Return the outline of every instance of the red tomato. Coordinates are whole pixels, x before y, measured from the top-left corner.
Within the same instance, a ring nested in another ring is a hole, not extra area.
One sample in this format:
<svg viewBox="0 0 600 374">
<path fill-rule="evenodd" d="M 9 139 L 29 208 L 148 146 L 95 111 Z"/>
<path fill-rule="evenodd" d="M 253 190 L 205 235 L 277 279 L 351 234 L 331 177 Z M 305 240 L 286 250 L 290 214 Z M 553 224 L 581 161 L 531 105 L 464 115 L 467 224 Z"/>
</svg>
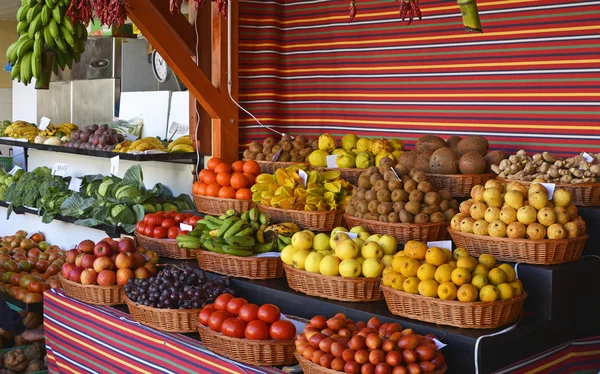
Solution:
<svg viewBox="0 0 600 374">
<path fill-rule="evenodd" d="M 259 320 L 256 320 L 249 322 L 245 329 L 245 338 L 251 340 L 266 340 L 270 339 L 269 326 L 264 322 Z"/>
<path fill-rule="evenodd" d="M 151 214 L 146 214 L 144 217 L 143 222 L 147 225 L 151 224 L 150 223 L 150 219 L 155 216 L 153 215 L 155 214 L 150 213 Z"/>
<path fill-rule="evenodd" d="M 180 223 L 188 224 L 189 226 L 190 222 L 189 219 L 190 219 L 189 217 L 185 219 Z"/>
<path fill-rule="evenodd" d="M 221 311 L 226 311 L 227 309 L 227 305 L 230 300 L 234 298 L 234 296 L 226 293 L 219 296 L 215 299 L 214 303 L 216 310 Z"/>
<path fill-rule="evenodd" d="M 185 231 L 180 231 L 180 234 L 183 235 L 189 235 L 190 231 L 188 230 L 183 230 Z"/>
<path fill-rule="evenodd" d="M 237 318 L 229 318 L 222 323 L 221 330 L 222 334 L 226 336 L 237 338 L 245 338 L 245 333 L 246 323 Z"/>
<path fill-rule="evenodd" d="M 273 339 L 282 340 L 289 340 L 294 339 L 296 333 L 296 329 L 293 323 L 289 321 L 285 320 L 279 320 L 271 324 L 270 329 L 270 335 Z"/>
<path fill-rule="evenodd" d="M 239 313 L 240 309 L 243 305 L 248 304 L 247 300 L 243 298 L 234 298 L 229 301 L 227 305 L 227 312 L 228 312 L 237 316 Z"/>
<path fill-rule="evenodd" d="M 136 231 L 142 234 L 145 232 L 146 224 L 142 221 L 141 221 L 136 224 Z"/>
<path fill-rule="evenodd" d="M 174 218 L 175 224 L 179 225 L 181 223 L 187 218 L 185 214 L 180 213 L 176 215 L 175 216 Z"/>
<path fill-rule="evenodd" d="M 168 228 L 167 235 L 169 239 L 176 239 L 180 232 L 179 228 L 175 226 Z"/>
<path fill-rule="evenodd" d="M 165 217 L 171 219 L 173 219 L 178 213 L 174 211 L 170 211 L 166 213 L 165 212 Z"/>
<path fill-rule="evenodd" d="M 208 325 L 210 329 L 217 332 L 221 332 L 221 328 L 224 321 L 228 319 L 233 317 L 232 315 L 224 311 L 214 311 L 210 316 L 208 320 Z"/>
<path fill-rule="evenodd" d="M 208 320 L 211 314 L 216 311 L 214 304 L 207 304 L 201 311 L 198 317 L 198 322 L 205 326 L 208 326 Z"/>
<path fill-rule="evenodd" d="M 152 237 L 154 232 L 155 226 L 151 225 L 147 225 L 144 231 L 144 235 L 147 236 Z"/>
<path fill-rule="evenodd" d="M 154 217 L 150 219 L 150 223 L 155 226 L 160 226 L 162 223 L 164 219 L 163 217 L 159 215 L 155 215 Z"/>
<path fill-rule="evenodd" d="M 242 321 L 246 322 L 250 322 L 258 319 L 257 315 L 259 308 L 256 304 L 245 304 L 240 308 L 239 313 L 239 317 Z"/>
<path fill-rule="evenodd" d="M 175 221 L 173 219 L 169 218 L 166 218 L 161 224 L 162 227 L 168 229 L 171 227 L 173 227 L 175 225 Z"/>
<path fill-rule="evenodd" d="M 259 309 L 257 315 L 259 319 L 265 322 L 270 324 L 280 319 L 280 311 L 278 307 L 272 304 L 263 304 Z"/>
<path fill-rule="evenodd" d="M 157 239 L 163 239 L 167 237 L 167 229 L 163 228 L 165 227 L 156 227 L 153 231 L 153 237 Z"/>
<path fill-rule="evenodd" d="M 203 217 L 196 216 L 192 216 L 188 218 L 189 222 L 189 224 L 193 227 L 195 227 L 196 223 Z"/>
</svg>

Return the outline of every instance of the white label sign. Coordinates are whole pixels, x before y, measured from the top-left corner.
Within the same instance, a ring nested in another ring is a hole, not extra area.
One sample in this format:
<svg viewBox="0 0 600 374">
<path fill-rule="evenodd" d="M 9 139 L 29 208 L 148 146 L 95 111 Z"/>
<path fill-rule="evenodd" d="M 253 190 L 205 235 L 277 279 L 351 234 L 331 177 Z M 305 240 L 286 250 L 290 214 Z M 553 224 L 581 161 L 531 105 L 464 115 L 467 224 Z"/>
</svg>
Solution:
<svg viewBox="0 0 600 374">
<path fill-rule="evenodd" d="M 283 150 L 282 149 L 281 147 L 278 152 L 273 155 L 272 162 L 274 162 L 278 160 Z"/>
<path fill-rule="evenodd" d="M 433 338 L 435 339 L 433 339 L 437 347 L 437 350 L 439 350 L 445 347 L 446 346 L 448 345 L 443 343 L 437 339 Z"/>
<path fill-rule="evenodd" d="M 333 154 L 335 155 L 330 155 L 326 156 L 327 167 L 330 168 L 336 168 L 338 167 L 336 161 L 339 155 L 337 154 Z"/>
<path fill-rule="evenodd" d="M 189 132 L 189 125 L 186 125 L 180 124 L 176 122 L 172 122 L 172 123 L 169 129 L 169 134 L 188 134 Z"/>
<path fill-rule="evenodd" d="M 281 253 L 279 252 L 267 252 L 263 253 L 256 255 L 257 258 L 266 257 L 280 257 Z"/>
<path fill-rule="evenodd" d="M 342 233 L 346 234 L 351 240 L 358 238 L 358 233 L 348 232 L 342 232 L 340 231 L 336 234 L 339 238 L 339 234 Z"/>
<path fill-rule="evenodd" d="M 128 135 L 125 136 L 124 139 L 130 141 L 136 141 L 138 138 L 138 136 L 128 134 Z"/>
<path fill-rule="evenodd" d="M 554 192 L 555 188 L 555 184 L 553 183 L 539 183 L 542 185 L 547 189 L 548 193 L 548 200 L 551 200 L 553 197 Z M 534 183 L 538 183 L 540 182 L 536 182 Z"/>
<path fill-rule="evenodd" d="M 110 159 L 110 175 L 115 175 L 118 173 L 119 167 L 120 158 L 119 156 L 115 156 Z"/>
<path fill-rule="evenodd" d="M 192 231 L 193 229 L 194 228 L 190 225 L 181 223 L 180 226 L 180 231 Z"/>
<path fill-rule="evenodd" d="M 390 166 L 391 172 L 392 170 L 395 176 L 398 180 L 402 181 L 400 177 L 392 166 L 391 168 Z"/>
<path fill-rule="evenodd" d="M 17 171 L 23 169 L 19 167 L 20 166 L 15 165 L 8 174 L 11 174 L 9 175 L 14 176 Z"/>
<path fill-rule="evenodd" d="M 300 177 L 304 188 L 306 188 L 307 184 L 307 180 L 308 176 L 306 172 L 302 170 L 299 170 L 298 173 Z"/>
<path fill-rule="evenodd" d="M 50 119 L 46 117 L 42 117 L 40 120 L 40 122 L 38 128 L 41 130 L 45 130 L 48 126 L 49 125 L 51 120 Z"/>
<path fill-rule="evenodd" d="M 68 168 L 68 165 L 64 163 L 56 163 L 54 166 L 52 171 L 52 175 L 64 177 L 66 176 L 66 172 Z"/>
<path fill-rule="evenodd" d="M 446 240 L 442 241 L 437 241 L 427 242 L 428 249 L 430 247 L 434 247 L 444 248 L 449 250 L 452 251 L 452 241 L 450 240 Z"/>
<path fill-rule="evenodd" d="M 69 184 L 69 190 L 77 192 L 79 192 L 82 182 L 82 180 L 78 178 L 72 177 Z"/>
<path fill-rule="evenodd" d="M 594 158 L 586 152 L 585 151 L 582 155 L 582 156 L 585 160 L 585 161 L 589 162 L 593 162 L 594 160 Z"/>
</svg>

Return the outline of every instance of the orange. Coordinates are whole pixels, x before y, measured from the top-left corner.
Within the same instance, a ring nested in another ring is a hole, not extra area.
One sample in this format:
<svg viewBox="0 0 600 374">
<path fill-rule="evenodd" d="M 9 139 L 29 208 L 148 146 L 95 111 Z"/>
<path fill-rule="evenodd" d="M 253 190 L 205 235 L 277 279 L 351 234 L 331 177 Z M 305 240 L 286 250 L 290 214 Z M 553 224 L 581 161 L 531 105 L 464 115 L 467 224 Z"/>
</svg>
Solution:
<svg viewBox="0 0 600 374">
<path fill-rule="evenodd" d="M 243 172 L 244 161 L 243 161 L 240 160 L 235 162 L 231 165 L 232 171 L 237 172 Z"/>
<path fill-rule="evenodd" d="M 198 181 L 193 184 L 192 192 L 195 194 L 198 194 L 198 191 L 201 187 L 203 184 L 205 187 L 205 184 L 201 182 Z"/>
<path fill-rule="evenodd" d="M 243 168 L 243 172 L 255 175 L 255 176 L 260 174 L 261 172 L 260 165 L 254 160 L 249 160 L 244 163 Z"/>
<path fill-rule="evenodd" d="M 220 189 L 223 188 L 217 183 L 216 182 L 209 184 L 206 188 L 205 195 L 208 196 L 217 197 L 219 194 Z"/>
<path fill-rule="evenodd" d="M 232 199 L 235 198 L 236 194 L 236 192 L 234 188 L 230 186 L 227 186 L 223 187 L 219 190 L 218 197 L 223 198 L 228 198 Z"/>
<path fill-rule="evenodd" d="M 222 186 L 230 186 L 230 182 L 231 176 L 232 175 L 227 172 L 219 172 L 216 176 L 216 182 Z"/>
<path fill-rule="evenodd" d="M 247 187 L 249 182 L 247 177 L 242 173 L 238 172 L 236 172 L 231 175 L 230 183 L 233 188 L 237 190 L 243 188 Z"/>
<path fill-rule="evenodd" d="M 231 168 L 228 164 L 224 163 L 221 163 L 215 167 L 214 172 L 217 173 L 224 172 L 231 173 L 232 169 Z"/>
<path fill-rule="evenodd" d="M 244 173 L 244 175 L 248 180 L 248 186 L 251 186 L 255 184 L 256 175 L 248 173 Z"/>
<path fill-rule="evenodd" d="M 197 194 L 201 196 L 205 196 L 206 195 L 206 191 L 207 185 L 204 183 L 202 183 L 198 189 L 198 190 Z"/>
<path fill-rule="evenodd" d="M 202 169 L 198 175 L 198 181 L 203 182 L 204 178 L 206 175 L 207 174 L 211 172 L 211 171 L 207 169 Z"/>
<path fill-rule="evenodd" d="M 205 173 L 204 177 L 201 181 L 208 185 L 209 185 L 216 182 L 216 175 L 213 171 L 207 170 L 207 173 Z"/>
<path fill-rule="evenodd" d="M 208 161 L 207 166 L 209 170 L 214 170 L 216 166 L 222 163 L 222 160 L 219 158 L 213 157 Z"/>
<path fill-rule="evenodd" d="M 252 193 L 250 189 L 246 188 L 242 188 L 237 191 L 235 195 L 235 198 L 241 200 L 251 200 L 252 198 Z"/>
</svg>

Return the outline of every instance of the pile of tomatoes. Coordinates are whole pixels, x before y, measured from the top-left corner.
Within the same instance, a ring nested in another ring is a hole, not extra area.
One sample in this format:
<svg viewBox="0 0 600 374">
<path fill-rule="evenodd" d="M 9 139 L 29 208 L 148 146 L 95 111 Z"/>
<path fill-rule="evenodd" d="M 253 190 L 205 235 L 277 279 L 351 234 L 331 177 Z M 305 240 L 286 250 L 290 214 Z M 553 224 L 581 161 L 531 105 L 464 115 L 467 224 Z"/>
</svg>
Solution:
<svg viewBox="0 0 600 374">
<path fill-rule="evenodd" d="M 245 200 L 251 200 L 252 194 L 250 188 L 255 182 L 256 177 L 261 173 L 260 165 L 255 160 L 241 161 L 237 161 L 230 165 L 223 162 L 218 158 L 211 158 L 207 164 L 207 169 L 203 169 L 198 176 L 198 181 L 194 183 L 192 190 L 195 195 Z"/>
<path fill-rule="evenodd" d="M 182 231 L 180 229 L 180 224 L 187 224 L 194 228 L 197 222 L 201 217 L 192 215 L 191 213 L 178 213 L 174 211 L 170 211 L 168 212 L 159 212 L 146 214 L 143 220 L 136 224 L 136 231 L 140 234 L 158 239 L 166 239 L 164 238 L 175 239 L 180 234 L 189 234 L 188 230 Z"/>
<path fill-rule="evenodd" d="M 242 298 L 236 298 L 230 294 L 223 294 L 216 298 L 214 304 L 208 304 L 201 311 L 198 318 L 198 322 L 214 331 L 219 332 L 226 336 L 237 338 L 245 338 L 249 340 L 267 340 L 271 339 L 282 340 L 293 340 L 296 334 L 296 329 L 293 323 L 287 320 L 280 320 L 281 314 L 279 308 L 272 304 L 265 304 L 259 307 L 255 304 L 251 304 Z"/>
</svg>

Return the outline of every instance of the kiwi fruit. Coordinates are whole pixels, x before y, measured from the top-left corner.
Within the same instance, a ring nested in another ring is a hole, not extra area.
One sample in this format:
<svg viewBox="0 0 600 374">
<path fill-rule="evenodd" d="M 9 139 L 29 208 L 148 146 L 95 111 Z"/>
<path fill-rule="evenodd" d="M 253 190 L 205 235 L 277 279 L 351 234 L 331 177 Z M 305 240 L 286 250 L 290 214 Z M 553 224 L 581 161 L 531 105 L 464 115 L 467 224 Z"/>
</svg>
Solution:
<svg viewBox="0 0 600 374">
<path fill-rule="evenodd" d="M 368 189 L 359 187 L 354 189 L 352 195 L 356 197 L 359 200 L 364 200 L 365 197 L 365 193 L 368 191 L 366 190 Z"/>
<path fill-rule="evenodd" d="M 299 157 L 299 150 L 297 149 L 292 149 L 290 152 L 290 154 L 292 158 L 295 157 Z"/>
<path fill-rule="evenodd" d="M 388 170 L 383 173 L 383 179 L 388 182 L 393 179 L 397 180 L 397 179 L 394 172 L 388 169 Z"/>
<path fill-rule="evenodd" d="M 399 212 L 403 211 L 406 204 L 404 201 L 397 201 L 399 202 L 394 202 L 393 207 L 393 209 L 394 211 L 399 213 Z"/>
<path fill-rule="evenodd" d="M 450 222 L 454 216 L 455 216 L 457 212 L 455 209 L 451 208 L 446 210 L 443 213 L 445 217 L 447 222 Z"/>
<path fill-rule="evenodd" d="M 406 201 L 405 202 L 409 200 L 409 193 L 402 189 L 396 189 L 398 190 L 393 190 L 391 193 L 391 199 L 393 202 L 404 201 Z"/>
<path fill-rule="evenodd" d="M 446 142 L 441 138 L 437 136 L 433 135 L 425 135 L 418 140 L 415 145 L 415 150 L 418 152 L 426 152 L 433 153 L 438 149 L 447 146 Z"/>
<path fill-rule="evenodd" d="M 287 141 L 290 142 L 293 140 L 291 136 L 286 134 L 283 134 L 280 143 L 283 142 Z"/>
<path fill-rule="evenodd" d="M 432 223 L 436 223 L 445 222 L 446 220 L 445 214 L 441 212 L 437 212 L 430 215 L 429 220 Z"/>
<path fill-rule="evenodd" d="M 381 222 L 387 222 L 385 223 L 389 222 L 388 219 L 388 215 L 380 215 L 378 220 Z"/>
<path fill-rule="evenodd" d="M 361 219 L 364 217 L 364 213 L 360 212 L 356 212 L 354 216 L 358 218 L 362 218 Z"/>
<path fill-rule="evenodd" d="M 459 160 L 459 169 L 462 174 L 480 174 L 484 172 L 486 168 L 486 162 L 484 156 L 479 153 L 475 152 L 469 152 L 462 155 Z"/>
<path fill-rule="evenodd" d="M 292 144 L 293 149 L 298 150 L 298 151 L 304 149 L 305 147 L 305 143 L 300 141 L 297 139 L 293 141 Z"/>
<path fill-rule="evenodd" d="M 302 157 L 307 157 L 311 154 L 313 150 L 309 148 L 305 148 L 299 151 L 299 155 Z"/>
<path fill-rule="evenodd" d="M 423 200 L 425 204 L 432 206 L 432 205 L 439 206 L 442 200 L 438 192 L 432 191 L 425 193 Z M 447 203 L 448 205 L 449 207 L 449 203 Z"/>
<path fill-rule="evenodd" d="M 486 162 L 486 172 L 491 172 L 491 166 L 494 165 L 499 165 L 501 161 L 507 158 L 505 153 L 499 150 L 494 150 L 487 153 L 484 158 Z"/>
<path fill-rule="evenodd" d="M 423 171 L 415 170 L 412 175 L 411 177 L 413 181 L 415 181 L 417 184 L 427 179 L 425 174 Z"/>
<path fill-rule="evenodd" d="M 383 178 L 380 174 L 376 173 L 378 174 L 372 174 L 370 177 L 370 181 L 372 185 L 375 185 L 376 181 L 381 180 L 383 180 Z"/>
<path fill-rule="evenodd" d="M 414 223 L 420 224 L 429 223 L 430 219 L 428 215 L 424 213 L 420 213 L 414 216 Z"/>
<path fill-rule="evenodd" d="M 279 149 L 280 151 L 282 147 L 280 146 L 282 145 L 274 145 L 272 148 L 272 152 L 275 153 L 279 152 Z"/>
<path fill-rule="evenodd" d="M 368 208 L 368 203 L 366 200 L 362 200 L 356 204 L 356 208 L 358 212 L 365 213 L 369 211 Z"/>
<path fill-rule="evenodd" d="M 386 189 L 382 189 L 378 191 L 377 192 L 377 200 L 381 202 L 387 202 L 391 201 L 391 192 Z"/>
<path fill-rule="evenodd" d="M 357 184 L 358 184 L 358 187 L 368 189 L 372 187 L 369 176 L 363 173 L 359 176 Z"/>
<path fill-rule="evenodd" d="M 450 202 L 446 200 L 442 200 L 439 204 L 439 206 L 440 210 L 445 212 L 446 210 L 450 209 Z"/>
<path fill-rule="evenodd" d="M 349 216 L 354 216 L 356 213 L 356 208 L 354 206 L 350 205 L 348 205 L 347 207 L 346 205 L 345 213 L 351 215 Z"/>
<path fill-rule="evenodd" d="M 388 189 L 391 191 L 402 189 L 402 182 L 396 178 L 394 177 L 388 181 Z"/>
<path fill-rule="evenodd" d="M 303 144 L 304 146 L 307 142 L 307 137 L 304 135 L 298 135 L 295 140 L 296 141 L 297 141 Z"/>
<path fill-rule="evenodd" d="M 251 159 L 250 157 L 254 157 L 252 159 L 254 159 L 255 155 L 256 154 L 254 154 L 248 149 L 246 149 L 243 154 L 243 158 L 246 159 Z"/>
<path fill-rule="evenodd" d="M 387 156 L 385 156 L 381 158 L 379 162 L 379 167 L 381 171 L 381 168 L 384 168 L 388 170 L 392 167 L 394 166 L 394 164 L 393 160 L 389 157 Z"/>
<path fill-rule="evenodd" d="M 267 154 L 266 155 L 265 160 L 268 161 L 272 161 L 272 160 L 274 156 L 274 154 L 273 153 L 269 153 Z"/>
<path fill-rule="evenodd" d="M 406 210 L 402 210 L 399 214 L 400 221 L 403 223 L 413 223 L 414 219 L 414 215 Z"/>
<path fill-rule="evenodd" d="M 404 184 L 404 190 L 409 193 L 416 189 L 418 183 L 411 179 L 412 180 L 407 180 Z"/>
<path fill-rule="evenodd" d="M 457 201 L 458 200 L 453 199 L 451 200 L 450 201 L 450 207 L 453 209 L 458 211 L 459 209 L 459 205 Z"/>
<path fill-rule="evenodd" d="M 442 200 L 448 200 L 448 201 L 452 200 L 452 197 L 451 192 L 445 189 L 444 189 L 437 191 L 439 194 Z"/>
<path fill-rule="evenodd" d="M 374 174 L 378 174 L 379 173 L 379 169 L 375 166 L 371 166 L 366 169 L 366 171 L 361 175 L 366 175 L 370 177 Z"/>
<path fill-rule="evenodd" d="M 274 153 L 272 151 L 272 146 L 265 146 L 267 147 L 263 147 L 262 152 L 266 154 Z"/>
<path fill-rule="evenodd" d="M 409 171 L 405 165 L 401 164 L 397 164 L 394 168 L 394 169 L 400 178 L 401 177 L 406 175 L 410 172 Z"/>
<path fill-rule="evenodd" d="M 377 213 L 369 212 L 367 213 L 365 213 L 363 218 L 370 220 L 378 220 L 379 216 Z"/>
<path fill-rule="evenodd" d="M 263 142 L 263 147 L 272 147 L 277 144 L 274 138 L 272 137 L 267 137 Z"/>
<path fill-rule="evenodd" d="M 421 212 L 426 214 L 429 215 L 440 211 L 439 206 L 435 205 L 427 206 L 429 205 L 426 205 L 422 206 Z"/>
<path fill-rule="evenodd" d="M 409 151 L 401 154 L 399 158 L 398 163 L 402 165 L 408 170 L 412 169 L 415 167 L 418 155 L 418 153 L 413 151 Z"/>
<path fill-rule="evenodd" d="M 379 203 L 378 212 L 381 215 L 389 215 L 393 210 L 393 203 L 389 202 L 382 202 L 380 205 Z"/>
<path fill-rule="evenodd" d="M 444 147 L 439 149 L 435 151 L 431 157 L 430 162 L 430 167 L 431 173 L 438 174 L 456 174 L 458 171 L 458 162 L 459 160 L 457 155 L 452 149 L 448 147 Z"/>
<path fill-rule="evenodd" d="M 419 202 L 412 200 L 414 201 L 410 201 L 405 204 L 405 210 L 409 212 L 414 215 L 418 214 L 420 212 L 421 208 L 421 204 Z"/>
<path fill-rule="evenodd" d="M 282 151 L 278 159 L 278 161 L 283 162 L 288 162 L 292 159 L 291 158 L 290 152 L 286 151 Z"/>
<path fill-rule="evenodd" d="M 409 195 L 409 201 L 415 201 L 419 202 L 423 201 L 423 192 L 418 190 L 419 189 L 414 189 L 416 190 L 411 191 Z"/>
<path fill-rule="evenodd" d="M 314 139 L 310 144 L 310 146 L 313 150 L 317 150 L 318 148 L 318 139 Z"/>
<path fill-rule="evenodd" d="M 256 154 L 256 160 L 261 161 L 262 161 L 266 160 L 266 156 L 265 154 L 261 152 L 261 153 Z"/>
<path fill-rule="evenodd" d="M 457 150 L 459 155 L 464 155 L 470 152 L 476 152 L 484 156 L 485 156 L 488 150 L 489 146 L 488 141 L 484 138 L 480 136 L 472 136 L 465 138 L 460 141 L 457 146 Z"/>
<path fill-rule="evenodd" d="M 415 164 L 415 169 L 418 170 L 428 173 L 430 172 L 430 159 L 432 155 L 432 153 L 426 152 L 422 152 L 424 153 L 419 153 Z"/>
<path fill-rule="evenodd" d="M 377 191 L 386 190 L 387 192 L 387 182 L 384 180 L 377 180 L 373 186 L 372 188 L 376 190 Z"/>
<path fill-rule="evenodd" d="M 427 181 L 422 181 L 418 183 L 417 188 L 420 191 L 424 193 L 427 193 L 433 190 L 433 187 L 431 183 Z"/>
<path fill-rule="evenodd" d="M 451 148 L 457 153 L 458 153 L 458 144 L 462 139 L 461 137 L 457 136 L 452 136 L 446 140 L 447 145 Z"/>
<path fill-rule="evenodd" d="M 263 147 L 259 144 L 255 143 L 256 144 L 251 144 L 248 149 L 253 153 L 261 153 L 263 151 Z"/>
<path fill-rule="evenodd" d="M 369 190 L 365 192 L 364 197 L 366 201 L 372 201 L 377 200 L 377 191 L 373 190 Z"/>
<path fill-rule="evenodd" d="M 379 201 L 375 200 L 373 200 L 368 203 L 368 211 L 373 213 L 377 212 L 379 204 Z"/>
<path fill-rule="evenodd" d="M 390 212 L 388 216 L 388 221 L 391 223 L 396 223 L 400 222 L 399 215 L 399 213 L 397 212 Z"/>
<path fill-rule="evenodd" d="M 292 150 L 293 148 L 293 147 L 290 141 L 281 141 L 280 144 L 283 150 L 288 152 Z"/>
</svg>

